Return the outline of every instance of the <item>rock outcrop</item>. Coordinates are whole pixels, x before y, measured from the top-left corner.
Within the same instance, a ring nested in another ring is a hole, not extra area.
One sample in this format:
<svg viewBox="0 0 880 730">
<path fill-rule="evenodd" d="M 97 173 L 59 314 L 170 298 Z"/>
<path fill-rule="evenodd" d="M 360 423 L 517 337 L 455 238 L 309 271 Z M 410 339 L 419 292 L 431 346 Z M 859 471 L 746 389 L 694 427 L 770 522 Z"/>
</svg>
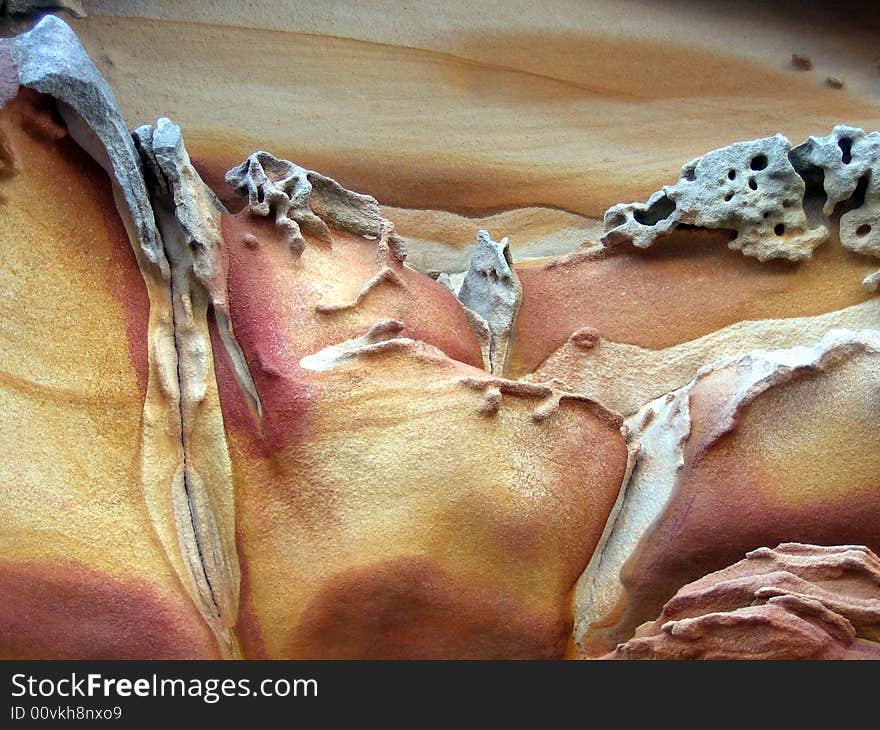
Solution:
<svg viewBox="0 0 880 730">
<path fill-rule="evenodd" d="M 638 630 L 635 637 L 619 645 L 605 659 L 746 659 L 750 660 L 773 659 L 880 659 L 880 558 L 863 546 L 819 546 L 785 543 L 774 549 L 760 547 L 747 554 L 745 559 L 729 567 L 713 573 L 683 587 L 664 607 L 660 617 Z"/>
<path fill-rule="evenodd" d="M 457 147 L 455 207 L 414 210 L 389 194 L 393 208 L 288 158 L 326 170 L 361 190 L 390 192 L 381 175 L 406 179 L 404 153 L 372 177 L 353 174 L 370 156 L 371 126 L 362 124 L 363 148 L 345 164 L 322 157 L 308 142 L 345 121 L 314 113 L 324 96 L 306 85 L 287 125 L 303 136 L 294 146 L 272 135 L 246 149 L 208 153 L 190 144 L 187 104 L 129 132 L 109 85 L 68 25 L 49 15 L 24 33 L 0 40 L 0 525 L 0 645 L 3 658 L 867 658 L 878 652 L 880 314 L 876 292 L 879 133 L 841 126 L 794 149 L 781 134 L 725 147 L 685 165 L 681 179 L 639 204 L 613 206 L 606 215 L 604 238 L 571 252 L 573 240 L 595 232 L 596 213 L 542 198 L 567 178 L 550 164 L 532 167 L 533 178 L 467 175 L 469 150 Z M 492 79 L 526 84 L 528 99 L 546 80 L 495 64 Z M 377 77 L 367 97 L 391 124 L 393 117 Z M 425 189 L 437 191 L 435 159 L 418 172 Z M 503 211 L 489 203 L 501 191 L 527 208 Z M 112 44 L 94 57 L 111 70 L 120 58 Z M 569 78 L 553 95 L 582 94 L 587 87 Z M 417 242 L 419 263 L 409 265 L 406 241 Z M 482 226 L 489 225 L 510 234 L 496 243 Z M 229 108 L 231 125 L 250 107 Z M 256 76 L 236 67 L 248 90 Z M 158 58 L 169 39 L 152 37 Z M 303 68 L 321 60 L 302 53 Z"/>
<path fill-rule="evenodd" d="M 516 315 L 521 301 L 521 287 L 513 267 L 507 238 L 502 239 L 500 243 L 493 242 L 486 231 L 480 231 L 470 264 L 456 295 L 464 307 L 478 319 L 475 329 L 478 334 L 486 330 L 490 333 L 488 345 L 488 368 L 492 373 L 504 375 L 507 357 L 508 345 Z"/>
<path fill-rule="evenodd" d="M 795 149 L 783 135 L 729 145 L 683 165 L 679 182 L 653 194 L 645 204 L 616 204 L 605 213 L 603 244 L 612 247 L 626 242 L 647 249 L 660 236 L 682 226 L 728 231 L 733 235 L 727 246 L 763 261 L 778 259 L 797 261 L 810 259 L 815 248 L 829 238 L 829 225 L 838 224 L 841 245 L 857 253 L 880 257 L 880 234 L 878 214 L 880 196 L 880 133 L 867 134 L 863 130 L 839 125 L 827 137 L 813 137 Z M 820 192 L 826 199 L 819 206 L 824 219 L 810 223 L 809 210 Z M 862 281 L 866 289 L 873 290 L 877 274 L 870 275 Z M 837 206 L 845 206 L 842 215 Z"/>
<path fill-rule="evenodd" d="M 876 552 L 880 546 L 875 526 L 880 515 L 876 486 L 880 469 L 878 432 L 880 369 L 880 334 L 875 329 L 856 332 L 835 329 L 814 345 L 774 351 L 756 351 L 703 367 L 690 383 L 647 404 L 626 421 L 630 444 L 637 454 L 620 509 L 601 549 L 595 554 L 579 585 L 577 636 L 589 651 L 602 653 L 628 638 L 639 624 L 651 619 L 677 590 L 690 581 L 730 563 L 738 554 L 782 540 L 821 544 L 863 544 Z"/>
</svg>

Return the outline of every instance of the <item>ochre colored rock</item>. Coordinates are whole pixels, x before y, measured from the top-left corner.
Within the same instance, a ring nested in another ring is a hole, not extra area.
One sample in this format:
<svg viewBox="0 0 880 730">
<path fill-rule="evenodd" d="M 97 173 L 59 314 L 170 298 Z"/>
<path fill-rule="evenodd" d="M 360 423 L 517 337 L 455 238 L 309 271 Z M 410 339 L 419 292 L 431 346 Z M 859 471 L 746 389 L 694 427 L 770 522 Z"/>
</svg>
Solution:
<svg viewBox="0 0 880 730">
<path fill-rule="evenodd" d="M 210 632 L 180 582 L 155 533 L 140 485 L 140 447 L 148 371 L 146 350 L 149 306 L 145 284 L 116 208 L 108 176 L 74 142 L 55 113 L 52 99 L 23 88 L 0 112 L 0 130 L 6 173 L 0 181 L 0 237 L 5 242 L 0 262 L 0 413 L 0 546 L 3 602 L 0 608 L 0 654 L 5 658 L 217 658 L 218 652 Z"/>
<path fill-rule="evenodd" d="M 471 5 L 453 0 L 450 11 L 422 18 L 415 31 L 410 8 L 360 8 L 349 17 L 327 9 L 213 5 L 217 17 L 139 2 L 129 18 L 85 17 L 78 24 L 95 61 L 64 22 L 50 14 L 0 46 L 0 658 L 132 659 L 621 658 L 878 658 L 880 335 L 877 258 L 880 158 L 878 133 L 841 125 L 792 149 L 790 142 L 845 118 L 869 130 L 880 124 L 859 59 L 869 65 L 859 27 L 800 34 L 798 50 L 824 75 L 846 73 L 846 89 L 830 90 L 753 50 L 700 47 L 701 18 L 643 8 L 636 25 L 602 0 L 592 15 L 626 25 L 625 45 L 584 24 L 578 13 L 496 8 L 488 25 Z M 828 38 L 846 39 L 848 68 L 826 69 L 830 57 Z M 722 144 L 684 167 L 680 181 L 649 196 L 686 159 Z M 120 94 L 125 120 L 100 65 Z"/>
<path fill-rule="evenodd" d="M 485 372 L 447 358 L 439 350 L 401 337 L 365 342 L 365 348 L 315 372 L 292 360 L 272 369 L 260 364 L 246 335 L 241 337 L 264 406 L 262 423 L 253 420 L 228 368 L 218 361 L 221 394 L 236 483 L 238 545 L 243 577 L 239 633 L 246 656 L 277 658 L 548 658 L 565 656 L 570 641 L 572 588 L 594 549 L 617 496 L 628 458 L 617 417 L 590 401 L 561 398 L 548 389 L 493 379 Z M 295 329 L 277 329 L 276 348 L 294 347 Z M 487 412 L 486 399 L 501 400 Z"/>
<path fill-rule="evenodd" d="M 876 269 L 876 261 L 848 252 L 832 239 L 816 249 L 810 260 L 802 262 L 776 261 L 760 262 L 727 248 L 728 235 L 716 232 L 683 230 L 668 234 L 644 250 L 624 246 L 608 251 L 587 251 L 553 259 L 524 262 L 516 267 L 522 287 L 522 301 L 509 348 L 507 376 L 516 378 L 534 371 L 578 330 L 589 326 L 607 341 L 654 349 L 666 348 L 704 336 L 723 327 L 746 320 L 819 315 L 869 300 L 873 295 L 862 287 L 862 280 Z"/>
</svg>

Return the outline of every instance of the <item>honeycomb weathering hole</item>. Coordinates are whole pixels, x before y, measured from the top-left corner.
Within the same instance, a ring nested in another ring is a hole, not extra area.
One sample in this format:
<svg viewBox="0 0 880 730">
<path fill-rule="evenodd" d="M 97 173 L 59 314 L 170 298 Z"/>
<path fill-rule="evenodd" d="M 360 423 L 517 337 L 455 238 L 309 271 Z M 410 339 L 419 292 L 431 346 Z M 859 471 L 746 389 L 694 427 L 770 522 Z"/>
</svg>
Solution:
<svg viewBox="0 0 880 730">
<path fill-rule="evenodd" d="M 663 220 L 667 219 L 675 211 L 676 207 L 675 202 L 671 200 L 668 196 L 664 195 L 653 203 L 644 211 L 635 210 L 634 215 L 635 219 L 643 225 L 652 226 Z"/>
<path fill-rule="evenodd" d="M 851 151 L 852 141 L 849 137 L 844 137 L 839 140 L 838 145 L 841 151 L 841 159 L 844 164 L 849 164 L 852 160 Z"/>
</svg>

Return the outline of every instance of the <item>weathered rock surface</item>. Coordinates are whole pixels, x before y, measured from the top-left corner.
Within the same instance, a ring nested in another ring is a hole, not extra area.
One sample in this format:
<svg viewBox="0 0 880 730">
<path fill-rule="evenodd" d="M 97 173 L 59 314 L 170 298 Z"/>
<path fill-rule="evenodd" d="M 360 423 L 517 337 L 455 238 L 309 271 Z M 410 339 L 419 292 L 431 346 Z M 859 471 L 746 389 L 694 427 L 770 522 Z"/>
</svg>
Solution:
<svg viewBox="0 0 880 730">
<path fill-rule="evenodd" d="M 521 287 L 513 267 L 507 238 L 502 239 L 500 243 L 493 242 L 486 231 L 480 231 L 470 264 L 456 295 L 464 307 L 482 320 L 477 326 L 478 333 L 485 329 L 489 329 L 488 368 L 492 373 L 502 375 L 505 370 L 508 346 L 514 321 L 521 302 Z"/>
<path fill-rule="evenodd" d="M 818 546 L 784 542 L 775 549 L 759 548 L 749 552 L 744 560 L 684 586 L 665 606 L 657 620 L 638 629 L 635 637 L 618 646 L 605 659 L 880 659 L 880 558 L 863 546 Z"/>
<path fill-rule="evenodd" d="M 157 537 L 154 518 L 142 488 L 141 444 L 144 431 L 144 405 L 150 376 L 148 291 L 117 209 L 108 176 L 74 141 L 54 113 L 51 98 L 23 88 L 0 112 L 4 158 L 14 171 L 0 179 L 0 237 L 5 242 L 0 267 L 0 486 L 0 649 L 3 658 L 121 659 L 126 658 L 216 658 L 221 654 L 208 627 L 181 582 L 182 561 L 175 562 Z"/>
<path fill-rule="evenodd" d="M 838 125 L 825 138 L 810 137 L 807 142 L 792 150 L 791 158 L 803 176 L 814 184 L 819 184 L 826 195 L 822 213 L 828 218 L 837 215 L 841 245 L 860 254 L 880 257 L 880 132 L 867 134 L 861 129 Z M 867 290 L 876 291 L 880 270 L 866 277 L 862 283 Z"/>
<path fill-rule="evenodd" d="M 828 131 L 837 120 L 868 130 L 880 129 L 880 108 L 876 96 L 876 13 L 869 3 L 850 4 L 845 14 L 834 15 L 818 4 L 798 7 L 795 35 L 790 3 L 704 3 L 697 13 L 689 3 L 642 3 L 638 12 L 623 13 L 615 0 L 592 0 L 587 12 L 580 3 L 559 3 L 551 14 L 542 6 L 523 0 L 492 4 L 492 12 L 467 0 L 448 0 L 442 13 L 428 13 L 414 5 L 373 1 L 331 6 L 220 2 L 179 4 L 143 0 L 86 1 L 88 18 L 73 25 L 115 91 L 125 117 L 134 126 L 164 113 L 181 125 L 190 151 L 211 186 L 255 149 L 264 149 L 373 195 L 386 205 L 428 214 L 424 231 L 443 230 L 432 210 L 474 216 L 513 209 L 538 214 L 552 228 L 551 208 L 597 219 L 616 202 L 637 200 L 668 182 L 683 162 L 724 144 L 781 133 L 794 142 Z M 457 246 L 471 245 L 477 227 L 509 235 L 515 258 L 528 220 L 522 226 L 479 221 L 454 241 Z M 803 73 L 789 68 L 793 52 L 811 57 L 815 70 Z M 824 86 L 829 75 L 847 81 L 843 91 Z M 404 222 L 387 212 L 404 235 Z"/>
<path fill-rule="evenodd" d="M 300 226 L 316 237 L 331 242 L 331 236 L 323 217 L 338 228 L 358 235 L 379 238 L 383 226 L 387 223 L 379 211 L 378 203 L 374 198 L 348 191 L 331 179 L 300 167 L 286 160 L 279 160 L 267 152 L 256 152 L 240 165 L 227 172 L 226 180 L 238 194 L 247 196 L 248 210 L 255 215 L 266 216 L 274 210 L 276 225 L 286 230 L 291 248 L 298 255 L 306 247 Z"/>
<path fill-rule="evenodd" d="M 681 586 L 736 559 L 736 555 L 781 540 L 838 545 L 846 539 L 876 551 L 880 546 L 876 525 L 880 515 L 877 485 L 880 469 L 877 423 L 880 416 L 880 334 L 875 329 L 856 332 L 835 329 L 814 345 L 774 351 L 756 351 L 702 368 L 690 383 L 647 404 L 626 422 L 631 446 L 639 451 L 618 513 L 602 549 L 597 552 L 579 584 L 577 635 L 588 651 L 602 653 L 630 637 L 637 626 L 652 617 Z"/>
<path fill-rule="evenodd" d="M 256 378 L 264 403 L 263 437 L 234 388 L 220 387 L 237 484 L 239 547 L 245 576 L 239 631 L 246 656 L 272 658 L 476 658 L 565 657 L 571 632 L 570 597 L 574 582 L 589 558 L 615 502 L 628 457 L 617 418 L 590 401 L 561 398 L 548 389 L 501 380 L 446 357 L 439 350 L 401 335 L 401 323 L 383 320 L 363 336 L 307 356 L 300 361 L 276 361 Z M 254 358 L 264 339 L 245 346 L 245 354 Z M 260 317 L 257 308 L 241 317 Z"/>
<path fill-rule="evenodd" d="M 811 139 L 793 150 L 783 135 L 729 145 L 683 165 L 680 181 L 653 194 L 645 204 L 617 204 L 606 211 L 603 244 L 610 247 L 626 242 L 647 249 L 659 237 L 681 226 L 730 231 L 734 234 L 728 245 L 760 260 L 781 259 L 799 261 L 811 258 L 813 250 L 827 239 L 830 220 L 838 205 L 846 204 L 848 210 L 839 216 L 840 242 L 846 248 L 858 253 L 880 257 L 880 231 L 876 231 L 880 198 L 880 132 L 867 135 L 860 129 L 837 125 L 829 136 Z M 825 220 L 809 224 L 808 213 L 816 189 L 807 190 L 807 183 L 823 191 L 826 199 L 821 207 Z M 872 291 L 874 278 L 867 277 L 862 284 Z"/>
<path fill-rule="evenodd" d="M 618 418 L 585 399 L 492 377 L 482 369 L 483 355 L 466 313 L 448 288 L 405 267 L 389 241 L 387 227 L 377 242 L 330 226 L 331 245 L 305 234 L 306 247 L 292 260 L 283 229 L 245 210 L 222 221 L 229 252 L 230 314 L 262 404 L 262 416 L 256 419 L 217 361 L 221 400 L 236 484 L 239 555 L 245 576 L 239 632 L 245 655 L 259 657 L 544 657 L 565 655 L 571 618 L 568 598 L 616 500 L 628 457 Z"/>
<path fill-rule="evenodd" d="M 523 261 L 515 266 L 522 288 L 522 299 L 509 347 L 507 377 L 521 377 L 535 371 L 579 330 L 589 327 L 602 341 L 631 345 L 659 351 L 691 341 L 742 321 L 817 316 L 865 302 L 877 295 L 863 288 L 861 281 L 875 269 L 876 261 L 853 254 L 831 240 L 818 248 L 807 262 L 776 260 L 763 263 L 727 248 L 725 233 L 696 230 L 678 230 L 658 240 L 647 250 L 624 245 L 605 251 L 590 250 L 548 260 Z"/>
<path fill-rule="evenodd" d="M 605 213 L 605 232 L 601 241 L 608 247 L 628 242 L 640 248 L 647 248 L 659 236 L 681 225 L 730 231 L 735 234 L 728 245 L 762 261 L 777 258 L 799 261 L 810 258 L 813 249 L 827 238 L 827 230 L 823 225 L 810 229 L 803 206 L 805 183 L 788 158 L 792 146 L 784 136 L 778 134 L 773 137 L 738 143 L 714 151 L 683 165 L 680 179 L 674 186 L 667 186 L 650 197 L 645 205 L 623 204 L 613 206 Z"/>
<path fill-rule="evenodd" d="M 584 328 L 573 333 L 565 344 L 548 358 L 535 372 L 521 379 L 530 382 L 556 382 L 565 389 L 592 398 L 625 415 L 632 415 L 646 403 L 688 383 L 706 363 L 758 349 L 775 349 L 816 342 L 831 330 L 841 328 L 856 330 L 876 328 L 880 320 L 880 298 L 876 298 L 825 314 L 811 316 L 738 322 L 691 341 L 661 349 L 653 349 L 603 340 L 592 328 Z"/>
<path fill-rule="evenodd" d="M 145 176 L 170 271 L 170 305 L 165 297 L 155 297 L 151 308 L 162 312 L 162 344 L 154 349 L 157 377 L 152 379 L 145 409 L 145 421 L 163 406 L 172 423 L 171 434 L 152 434 L 145 428 L 144 454 L 151 469 L 144 469 L 143 480 L 149 503 L 165 507 L 156 511 L 156 522 L 165 522 L 164 532 L 177 535 L 177 541 L 166 540 L 170 553 L 182 553 L 199 608 L 217 635 L 225 655 L 240 656 L 235 633 L 238 610 L 240 572 L 235 544 L 234 499 L 230 459 L 226 445 L 211 354 L 207 310 L 212 310 L 241 388 L 250 396 L 252 408 L 260 409 L 251 377 L 229 325 L 226 285 L 228 263 L 219 223 L 225 209 L 193 169 L 178 127 L 166 118 L 160 118 L 154 128 L 144 124 L 133 133 L 145 172 Z M 175 443 L 176 460 L 155 452 L 164 446 L 170 451 L 169 435 Z M 164 503 L 170 486 L 171 505 Z"/>
<path fill-rule="evenodd" d="M 287 54 L 323 40 L 271 36 L 267 30 L 189 27 L 186 46 L 233 36 L 265 51 L 209 74 L 195 53 L 171 96 L 132 122 L 174 112 L 129 133 L 108 85 L 64 22 L 49 17 L 24 34 L 0 41 L 0 400 L 0 594 L 0 655 L 10 657 L 129 658 L 557 658 L 574 655 L 573 628 L 585 654 L 651 657 L 867 657 L 877 642 L 876 578 L 880 335 L 875 282 L 876 135 L 845 126 L 792 150 L 781 135 L 725 148 L 686 165 L 683 179 L 641 205 L 617 207 L 606 247 L 590 241 L 605 176 L 577 186 L 567 168 L 584 144 L 564 146 L 566 162 L 540 144 L 509 136 L 465 104 L 467 142 L 445 161 L 400 132 L 418 128 L 418 139 L 443 138 L 412 123 L 423 111 L 388 101 L 425 45 L 419 40 L 373 69 L 370 65 L 385 49 L 338 37 L 332 52 Z M 516 58 L 517 42 L 485 68 L 444 56 L 420 61 L 419 96 L 429 104 L 433 88 L 479 89 L 488 109 L 501 97 L 545 139 L 545 111 L 565 107 L 581 121 L 599 113 L 595 93 L 559 58 Z M 124 51 L 111 39 L 94 55 L 130 98 L 132 77 L 149 100 L 156 69 L 139 55 L 142 44 L 162 60 L 165 88 L 174 56 L 176 27 L 122 22 L 145 39 Z M 225 108 L 226 137 L 209 155 L 187 127 L 193 107 Z M 331 114 L 334 79 L 370 80 L 348 116 Z M 835 114 L 867 127 L 870 106 L 850 97 L 858 78 L 833 94 Z M 284 134 L 267 133 L 263 116 L 244 124 L 268 89 Z M 389 208 L 309 168 L 327 169 L 360 189 L 388 193 Z M 380 167 L 374 144 L 391 133 L 399 153 Z M 653 173 L 623 176 L 637 194 L 665 167 L 659 153 Z M 274 82 L 278 67 L 298 103 L 286 105 Z M 431 120 L 455 119 L 455 105 L 432 104 Z M 350 120 L 358 122 L 358 150 L 344 152 Z M 331 160 L 314 143 L 328 133 L 338 142 Z M 527 256 L 571 250 L 580 231 L 581 249 L 547 261 Z M 749 550 L 783 542 L 715 575 Z M 484 225 L 511 234 L 497 243 L 480 231 Z M 504 138 L 526 151 L 495 154 Z M 409 265 L 406 242 L 415 242 L 419 261 Z M 611 129 L 621 129 L 619 88 Z M 344 73 L 358 47 L 357 75 Z M 537 150 L 547 158 L 522 168 Z M 790 540 L 841 547 L 793 546 Z"/>
</svg>

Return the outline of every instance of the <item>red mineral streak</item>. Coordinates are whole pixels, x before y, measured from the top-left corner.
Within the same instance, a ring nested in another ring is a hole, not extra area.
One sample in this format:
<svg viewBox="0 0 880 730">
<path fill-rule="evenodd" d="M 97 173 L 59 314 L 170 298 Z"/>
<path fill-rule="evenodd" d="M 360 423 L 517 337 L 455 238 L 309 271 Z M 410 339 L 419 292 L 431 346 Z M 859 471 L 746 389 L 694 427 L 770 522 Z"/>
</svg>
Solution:
<svg viewBox="0 0 880 730">
<path fill-rule="evenodd" d="M 532 613 L 504 590 L 503 585 L 478 584 L 448 573 L 427 558 L 401 557 L 368 566 L 352 569 L 330 580 L 317 597 L 310 602 L 298 624 L 291 632 L 282 658 L 311 659 L 545 659 L 562 658 L 565 654 L 571 627 L 566 605 L 560 605 L 556 615 Z"/>
<path fill-rule="evenodd" d="M 219 659 L 212 634 L 185 595 L 161 593 L 153 586 L 140 580 L 112 578 L 86 565 L 64 558 L 51 562 L 0 562 L 0 659 L 67 659 L 90 660 L 153 659 Z"/>
<path fill-rule="evenodd" d="M 249 659 L 270 659 L 266 648 L 252 591 L 249 566 L 247 561 L 243 559 L 240 562 L 240 584 L 239 611 L 236 628 L 236 632 L 239 640 L 243 655 Z M 241 556 L 245 556 L 245 549 L 241 533 L 237 529 L 236 540 L 237 553 Z"/>
<path fill-rule="evenodd" d="M 100 192 L 104 194 L 101 205 L 110 247 L 110 257 L 106 269 L 106 281 L 109 289 L 120 302 L 124 318 L 129 360 L 135 372 L 141 397 L 145 399 L 149 374 L 149 364 L 147 351 L 150 308 L 149 296 L 126 231 L 114 204 L 109 179 L 104 175 L 102 180 L 97 183 Z M 104 171 L 98 170 L 99 176 Z"/>
<path fill-rule="evenodd" d="M 298 377 L 302 372 L 294 348 L 297 343 L 298 328 L 296 322 L 285 322 L 278 316 L 276 302 L 284 293 L 278 290 L 272 270 L 262 258 L 266 255 L 261 248 L 254 251 L 244 246 L 242 239 L 247 230 L 232 216 L 223 216 L 223 234 L 229 254 L 228 290 L 230 319 L 263 406 L 262 430 L 272 451 L 280 450 L 287 444 L 296 441 L 308 418 L 313 391 L 310 385 Z M 254 235 L 261 239 L 260 229 L 267 227 L 275 234 L 270 224 L 257 220 L 252 222 Z M 215 352 L 223 350 L 215 344 Z"/>
<path fill-rule="evenodd" d="M 233 370 L 229 357 L 219 333 L 213 313 L 209 311 L 208 327 L 213 355 L 214 370 L 221 406 L 224 427 L 227 434 L 233 433 L 241 438 L 236 439 L 236 445 L 244 445 L 249 456 L 266 456 L 270 453 L 261 437 L 261 427 L 257 415 L 249 405 L 245 394 L 239 385 Z"/>
</svg>

